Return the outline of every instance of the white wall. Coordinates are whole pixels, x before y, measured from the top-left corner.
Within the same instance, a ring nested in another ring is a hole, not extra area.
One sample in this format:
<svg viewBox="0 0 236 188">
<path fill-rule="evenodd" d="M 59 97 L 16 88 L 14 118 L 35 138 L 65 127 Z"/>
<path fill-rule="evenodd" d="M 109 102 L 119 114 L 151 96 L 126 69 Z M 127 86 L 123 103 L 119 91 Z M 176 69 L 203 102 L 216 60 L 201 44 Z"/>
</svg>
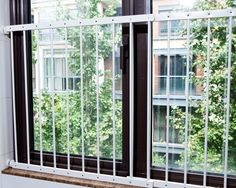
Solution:
<svg viewBox="0 0 236 188">
<path fill-rule="evenodd" d="M 10 41 L 8 37 L 1 32 L 0 35 L 0 170 L 1 170 L 6 167 L 6 162 L 7 160 L 12 158 L 13 154 L 13 150 L 12 125 L 12 110 L 11 87 L 11 77 L 10 54 Z M 7 0 L 0 0 L 0 26 L 9 25 L 9 4 Z"/>
<path fill-rule="evenodd" d="M 12 159 L 13 157 L 13 148 L 12 127 L 12 111 L 11 88 L 11 79 L 10 52 L 10 42 L 8 37 L 1 32 L 0 35 L 0 171 L 7 166 L 7 160 Z M 9 25 L 9 2 L 6 0 L 0 0 L 0 26 Z M 3 179 L 1 173 L 0 175 L 0 188 L 3 188 L 2 181 Z"/>
</svg>

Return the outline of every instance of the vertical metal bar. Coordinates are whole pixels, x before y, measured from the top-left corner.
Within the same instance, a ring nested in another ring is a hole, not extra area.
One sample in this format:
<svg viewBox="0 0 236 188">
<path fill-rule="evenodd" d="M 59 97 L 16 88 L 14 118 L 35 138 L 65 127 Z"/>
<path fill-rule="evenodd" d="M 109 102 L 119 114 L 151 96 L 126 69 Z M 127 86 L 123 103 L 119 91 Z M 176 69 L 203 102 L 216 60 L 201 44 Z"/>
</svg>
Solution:
<svg viewBox="0 0 236 188">
<path fill-rule="evenodd" d="M 80 90 L 81 94 L 81 121 L 82 137 L 82 171 L 85 172 L 85 162 L 84 145 L 84 112 L 83 107 L 84 109 L 83 89 L 83 37 L 82 26 L 80 26 L 80 70 L 81 82 L 81 86 Z"/>
<path fill-rule="evenodd" d="M 169 131 L 170 113 L 170 21 L 168 20 L 167 22 L 168 32 L 167 51 L 167 84 L 166 88 L 167 102 L 167 111 L 166 128 L 166 161 L 165 178 L 165 182 L 167 186 L 169 177 L 168 179 L 169 171 L 168 173 L 169 167 Z"/>
<path fill-rule="evenodd" d="M 185 115 L 185 144 L 184 161 L 184 184 L 186 188 L 187 183 L 187 179 L 188 161 L 188 137 L 189 119 L 189 85 L 189 78 L 190 60 L 190 21 L 188 18 L 187 23 L 187 55 L 186 78 L 185 92 L 186 98 Z"/>
<path fill-rule="evenodd" d="M 97 97 L 96 95 L 97 107 L 97 172 L 99 176 L 100 173 L 100 130 L 99 113 L 99 60 L 98 43 L 98 25 L 96 25 L 96 80 L 97 84 L 96 89 Z"/>
<path fill-rule="evenodd" d="M 53 29 L 51 29 L 51 48 L 50 46 L 51 50 L 51 75 L 52 87 L 51 91 L 52 95 L 52 116 L 53 126 L 52 124 L 53 132 L 53 154 L 54 168 L 56 168 L 56 141 L 55 120 L 54 102 L 55 92 L 54 94 L 55 85 L 54 68 L 54 57 L 52 56 L 54 56 L 53 52 L 54 54 L 53 45 Z"/>
<path fill-rule="evenodd" d="M 67 33 L 68 33 L 67 28 L 65 28 L 65 52 L 66 68 L 66 98 L 67 103 L 66 105 L 66 109 L 67 113 L 66 111 L 67 116 L 66 114 L 67 122 L 67 169 L 70 170 L 70 133 L 69 116 L 69 73 L 68 56 L 68 41 L 67 36 L 68 38 Z"/>
<path fill-rule="evenodd" d="M 151 55 L 152 55 L 151 48 L 151 23 L 149 20 L 148 25 L 148 40 L 147 57 L 147 179 L 150 180 L 151 174 L 150 176 L 151 168 L 151 130 L 152 122 L 151 118 L 152 98 L 151 100 L 152 94 L 152 72 Z"/>
<path fill-rule="evenodd" d="M 23 44 L 24 48 L 23 46 L 24 54 L 24 68 L 25 84 L 25 97 L 26 113 L 26 126 L 27 142 L 27 163 L 30 164 L 30 151 L 29 134 L 29 111 L 28 106 L 29 108 L 28 103 L 28 82 L 27 65 L 27 58 L 26 49 L 27 51 L 26 46 L 26 31 L 23 31 Z"/>
<path fill-rule="evenodd" d="M 41 89 L 41 76 L 40 78 L 41 74 L 40 60 L 39 56 L 40 58 L 39 51 L 39 30 L 38 30 L 34 32 L 37 32 L 37 62 L 38 68 L 37 66 L 38 70 L 38 85 L 39 101 L 39 117 L 40 133 L 40 165 L 43 166 L 43 150 L 42 133 L 42 108 L 41 110 L 42 106 L 42 102 Z"/>
<path fill-rule="evenodd" d="M 13 113 L 14 129 L 14 140 L 15 156 L 15 160 L 17 164 L 18 162 L 18 155 L 17 138 L 17 134 L 16 117 L 16 110 L 15 89 L 15 76 L 14 55 L 14 46 L 13 39 L 14 41 L 14 36 L 13 32 L 10 33 L 11 41 L 11 65 L 12 87 L 13 106 Z"/>
<path fill-rule="evenodd" d="M 130 136 L 129 134 L 130 155 L 129 163 L 130 167 L 130 176 L 132 179 L 133 175 L 133 151 L 133 139 L 134 135 L 133 131 L 134 121 L 134 44 L 133 27 L 133 23 L 130 23 L 129 26 L 129 30 L 130 44 L 129 48 L 130 52 L 130 68 L 129 66 L 130 81 L 129 81 L 130 83 L 129 90 L 130 88 L 129 97 L 130 102 L 129 107 L 130 108 L 129 111 L 130 120 L 129 124 L 130 128 L 129 127 Z"/>
<path fill-rule="evenodd" d="M 112 63 L 113 61 L 112 68 L 112 99 L 113 97 L 112 106 L 113 106 L 112 108 L 113 130 L 113 176 L 116 176 L 116 127 L 115 110 L 116 112 L 115 103 L 115 24 L 112 24 L 112 47 L 113 45 L 112 52 Z"/>
<path fill-rule="evenodd" d="M 210 70 L 210 38 L 211 33 L 210 29 L 211 25 L 211 21 L 209 17 L 208 19 L 207 30 L 207 69 L 206 73 L 207 78 L 206 83 L 206 106 L 205 123 L 205 133 L 204 150 L 204 173 L 203 186 L 206 187 L 207 175 L 207 156 L 208 138 L 208 127 L 209 109 L 209 88 Z"/>
<path fill-rule="evenodd" d="M 231 55 L 232 49 L 232 16 L 230 16 L 229 19 L 229 38 L 228 55 L 228 62 L 227 79 L 227 102 L 226 119 L 226 135 L 225 140 L 226 138 L 225 145 L 225 156 L 224 173 L 224 188 L 227 188 L 227 184 L 228 166 L 228 150 L 229 144 L 228 140 L 229 136 L 230 120 L 230 99 L 231 81 L 231 65 L 232 53 Z"/>
</svg>

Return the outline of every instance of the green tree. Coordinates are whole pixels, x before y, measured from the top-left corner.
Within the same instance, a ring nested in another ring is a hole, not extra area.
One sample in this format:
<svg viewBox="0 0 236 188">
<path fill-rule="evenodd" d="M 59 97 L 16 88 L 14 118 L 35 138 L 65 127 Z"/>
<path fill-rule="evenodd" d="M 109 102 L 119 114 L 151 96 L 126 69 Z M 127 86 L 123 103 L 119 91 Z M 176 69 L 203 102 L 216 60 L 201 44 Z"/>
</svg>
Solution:
<svg viewBox="0 0 236 188">
<path fill-rule="evenodd" d="M 229 18 L 218 18 L 216 19 L 211 19 L 210 57 L 209 100 L 208 139 L 208 171 L 222 173 L 224 166 L 225 138 L 226 122 L 226 109 L 227 73 L 228 62 L 229 30 L 228 26 L 229 22 Z M 202 88 L 201 100 L 193 100 L 190 95 L 189 104 L 189 139 L 188 144 L 189 152 L 188 167 L 192 170 L 202 171 L 204 163 L 204 138 L 205 131 L 206 97 L 207 61 L 207 18 L 191 21 L 190 49 L 192 53 L 190 73 L 190 81 L 199 88 Z M 236 56 L 234 52 L 236 45 L 236 28 L 233 27 L 232 55 L 231 82 L 230 107 L 230 119 L 229 142 L 229 173 L 236 174 L 236 162 L 235 158 L 236 142 L 236 100 L 236 84 L 235 86 L 236 78 L 235 70 L 236 68 Z M 225 8 L 234 6 L 233 1 L 231 0 L 226 1 L 212 0 L 208 1 L 198 0 L 195 4 L 194 10 L 224 9 Z M 171 126 L 174 126 L 180 133 L 180 135 L 184 136 L 185 127 L 183 126 L 186 113 L 178 107 L 171 110 Z M 205 75 L 199 78 L 194 70 L 201 69 Z M 178 163 L 182 168 L 184 163 L 184 152 L 178 162 Z"/>
</svg>

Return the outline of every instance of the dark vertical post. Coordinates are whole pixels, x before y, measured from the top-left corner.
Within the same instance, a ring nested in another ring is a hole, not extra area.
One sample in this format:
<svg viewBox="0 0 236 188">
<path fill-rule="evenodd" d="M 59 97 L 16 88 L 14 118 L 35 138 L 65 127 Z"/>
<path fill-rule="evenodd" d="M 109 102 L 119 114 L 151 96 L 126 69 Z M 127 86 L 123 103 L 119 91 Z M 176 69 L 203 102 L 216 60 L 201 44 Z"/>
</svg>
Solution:
<svg viewBox="0 0 236 188">
<path fill-rule="evenodd" d="M 26 127 L 25 104 L 25 88 L 23 80 L 24 80 L 24 68 L 23 45 L 23 32 L 15 32 L 13 41 L 14 47 L 14 51 L 15 73 L 15 91 L 14 95 L 16 96 L 16 119 L 18 136 L 17 138 L 18 148 L 20 148 L 18 151 L 19 162 L 27 162 L 27 155 L 26 132 Z M 11 0 L 10 3 L 10 25 L 22 24 L 31 23 L 31 0 Z M 27 31 L 26 35 L 27 43 L 26 42 L 28 70 L 27 68 L 28 79 L 28 83 L 29 111 L 30 136 L 30 145 L 31 151 L 33 148 L 33 116 L 32 83 L 32 60 L 31 33 Z"/>
</svg>

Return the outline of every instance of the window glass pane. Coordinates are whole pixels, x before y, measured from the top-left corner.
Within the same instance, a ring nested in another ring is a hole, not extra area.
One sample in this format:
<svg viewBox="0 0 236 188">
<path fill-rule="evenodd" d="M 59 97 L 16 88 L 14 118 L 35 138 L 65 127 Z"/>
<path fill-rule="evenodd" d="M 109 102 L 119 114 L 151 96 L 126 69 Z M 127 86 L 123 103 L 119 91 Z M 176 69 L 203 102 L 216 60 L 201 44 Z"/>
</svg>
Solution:
<svg viewBox="0 0 236 188">
<path fill-rule="evenodd" d="M 38 70 L 38 77 L 36 77 L 36 89 L 34 93 L 34 119 L 35 149 L 39 151 L 39 96 L 43 95 L 42 99 L 43 139 L 43 150 L 49 152 L 53 152 L 53 137 L 52 133 L 53 117 L 55 122 L 56 131 L 56 149 L 58 153 L 67 153 L 67 142 L 66 138 L 67 130 L 67 118 L 69 118 L 71 155 L 82 155 L 82 111 L 84 115 L 83 119 L 85 147 L 85 152 L 86 156 L 97 157 L 97 101 L 96 48 L 96 28 L 92 26 L 83 27 L 82 48 L 80 42 L 80 28 L 67 28 L 67 36 L 65 36 L 65 29 L 46 29 L 33 32 L 33 40 L 34 46 L 33 51 L 36 55 L 32 58 L 36 60 L 36 73 Z M 99 48 L 98 63 L 99 108 L 100 142 L 100 152 L 102 158 L 112 158 L 113 152 L 113 113 L 112 109 L 113 105 L 113 83 L 115 87 L 115 100 L 114 105 L 115 109 L 116 143 L 116 159 L 122 159 L 122 71 L 120 65 L 121 25 L 116 24 L 115 29 L 115 48 L 114 61 L 113 63 L 112 38 L 112 29 L 111 25 L 107 25 L 99 27 L 98 36 L 99 40 L 98 44 Z M 119 16 L 122 14 L 121 10 L 121 0 L 114 0 L 110 1 L 106 0 L 99 1 L 65 0 L 56 1 L 38 0 L 32 0 L 32 12 L 35 23 L 47 23 L 58 20 L 75 20 L 79 18 L 90 18 L 110 16 Z M 113 73 L 113 65 L 115 66 L 114 79 L 114 84 L 112 79 Z M 67 78 L 66 66 L 68 62 L 68 76 Z M 69 106 L 69 116 L 66 115 L 68 106 Z M 81 76 L 81 70 L 83 70 L 83 83 Z M 83 106 L 81 106 L 81 99 L 83 98 Z M 69 101 L 67 101 L 67 93 L 69 96 Z M 82 59 L 82 68 L 81 65 L 81 57 Z M 54 117 L 52 113 L 54 109 Z"/>
<path fill-rule="evenodd" d="M 57 77 L 62 77 L 66 75 L 65 59 L 63 58 L 55 58 L 53 59 L 54 69 L 54 75 Z"/>
<path fill-rule="evenodd" d="M 108 16 L 121 16 L 122 14 L 121 3 L 123 2 L 120 0 L 114 0 L 110 1 L 106 0 L 97 1 L 87 0 L 88 1 L 80 0 L 54 0 L 50 1 L 46 0 L 31 0 L 31 7 L 33 18 L 34 23 L 43 23 L 55 21 L 60 20 L 74 20 L 80 18 L 92 18 Z M 59 40 L 63 39 L 63 36 L 56 32 L 54 34 L 54 39 Z M 47 33 L 41 33 L 40 36 L 45 39 L 49 39 Z"/>
<path fill-rule="evenodd" d="M 51 67 L 52 69 L 51 58 L 44 58 L 44 68 L 45 66 L 44 71 L 44 75 L 47 76 L 54 76 L 52 75 L 52 71 Z"/>
<path fill-rule="evenodd" d="M 187 166 L 189 171 L 202 172 L 204 168 L 204 145 L 205 141 L 204 137 L 206 124 L 208 127 L 207 171 L 211 173 L 216 173 L 220 174 L 224 173 L 225 137 L 226 124 L 227 74 L 228 58 L 229 20 L 224 18 L 219 18 L 215 19 L 211 19 L 211 27 L 210 48 L 207 47 L 207 19 L 190 20 L 190 35 L 189 78 L 187 80 L 187 21 L 169 21 L 170 36 L 168 39 L 168 22 L 158 22 L 153 24 L 153 128 L 153 166 L 161 167 L 165 167 L 168 155 L 168 164 L 170 169 L 184 169 L 184 165 L 185 136 L 187 136 L 188 142 L 188 162 Z M 153 13 L 158 13 L 162 14 L 173 11 L 176 12 L 190 10 L 224 9 L 230 7 L 235 7 L 235 1 L 204 1 L 200 0 L 184 1 L 165 1 L 153 0 Z M 235 140 L 235 122 L 233 113 L 235 109 L 234 91 L 231 90 L 230 103 L 229 107 L 231 112 L 230 117 L 228 173 L 234 175 L 236 174 L 234 154 L 236 146 L 233 140 Z M 185 135 L 186 121 L 186 96 L 189 96 L 188 105 L 188 135 Z M 207 51 L 210 50 L 210 70 L 207 70 Z M 170 72 L 168 76 L 168 53 L 170 56 Z M 169 138 L 167 138 L 166 132 L 168 120 L 169 122 Z M 231 79 L 231 88 L 235 86 L 234 75 Z M 207 90 L 209 89 L 209 105 L 207 103 Z M 206 114 L 207 110 L 210 114 L 206 123 Z M 235 19 L 233 25 L 233 33 L 235 33 Z M 167 107 L 169 104 L 169 118 L 167 115 Z M 209 88 L 207 86 L 207 79 L 209 75 Z M 234 64 L 231 70 L 235 70 Z M 189 92 L 186 86 L 188 82 Z M 169 142 L 169 147 L 167 148 L 167 141 Z M 232 62 L 236 61 L 233 56 Z M 232 45 L 235 46 L 235 41 Z M 233 42 L 235 36 L 233 35 Z M 168 151 L 166 155 L 166 148 Z"/>
</svg>

